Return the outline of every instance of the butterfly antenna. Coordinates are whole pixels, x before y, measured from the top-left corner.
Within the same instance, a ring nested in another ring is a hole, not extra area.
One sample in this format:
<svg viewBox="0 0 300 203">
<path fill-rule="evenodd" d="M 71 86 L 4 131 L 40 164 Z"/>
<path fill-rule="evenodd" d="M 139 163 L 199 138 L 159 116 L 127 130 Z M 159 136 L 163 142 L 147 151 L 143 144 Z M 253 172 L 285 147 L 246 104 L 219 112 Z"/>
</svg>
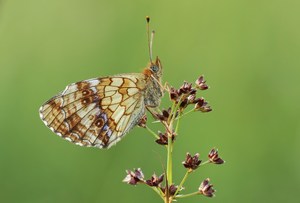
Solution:
<svg viewBox="0 0 300 203">
<path fill-rule="evenodd" d="M 153 48 L 152 44 L 153 46 L 153 41 L 155 32 L 153 29 L 151 33 L 150 46 L 150 58 L 152 63 L 152 46 Z"/>
<path fill-rule="evenodd" d="M 154 31 L 151 32 L 151 37 L 150 34 L 150 17 L 148 16 L 146 16 L 147 27 L 147 31 L 148 45 L 149 53 L 150 63 L 152 63 L 152 46 L 154 34 Z"/>
</svg>

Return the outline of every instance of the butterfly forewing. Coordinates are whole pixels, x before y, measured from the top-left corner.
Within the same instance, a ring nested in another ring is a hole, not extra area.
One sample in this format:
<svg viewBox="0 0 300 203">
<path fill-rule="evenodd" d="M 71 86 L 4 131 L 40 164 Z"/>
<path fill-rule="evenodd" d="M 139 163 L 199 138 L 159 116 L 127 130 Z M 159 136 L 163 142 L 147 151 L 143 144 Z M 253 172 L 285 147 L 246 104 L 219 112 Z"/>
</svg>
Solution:
<svg viewBox="0 0 300 203">
<path fill-rule="evenodd" d="M 136 73 L 137 74 L 131 74 L 117 75 L 110 77 L 99 78 L 87 80 L 71 84 L 62 92 L 45 103 L 40 109 L 40 117 L 49 128 L 55 133 L 69 141 L 82 146 L 92 146 L 102 148 L 108 148 L 117 142 L 132 128 L 137 124 L 145 112 L 144 98 L 143 91 L 146 86 L 146 82 L 145 75 Z"/>
</svg>

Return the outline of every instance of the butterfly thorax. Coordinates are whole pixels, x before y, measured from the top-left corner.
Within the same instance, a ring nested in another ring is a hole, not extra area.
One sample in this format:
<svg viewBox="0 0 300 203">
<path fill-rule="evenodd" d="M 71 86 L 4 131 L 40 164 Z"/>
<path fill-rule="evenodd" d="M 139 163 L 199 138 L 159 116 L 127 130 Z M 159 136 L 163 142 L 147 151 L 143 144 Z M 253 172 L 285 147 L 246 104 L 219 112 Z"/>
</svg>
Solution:
<svg viewBox="0 0 300 203">
<path fill-rule="evenodd" d="M 144 91 L 144 100 L 145 106 L 152 107 L 156 107 L 160 105 L 160 101 L 162 96 L 163 96 L 163 91 L 161 83 L 162 71 L 162 67 L 160 61 L 157 56 L 156 62 L 155 63 L 151 62 L 148 66 L 149 67 L 145 68 L 143 73 L 146 77 L 146 87 Z"/>
</svg>

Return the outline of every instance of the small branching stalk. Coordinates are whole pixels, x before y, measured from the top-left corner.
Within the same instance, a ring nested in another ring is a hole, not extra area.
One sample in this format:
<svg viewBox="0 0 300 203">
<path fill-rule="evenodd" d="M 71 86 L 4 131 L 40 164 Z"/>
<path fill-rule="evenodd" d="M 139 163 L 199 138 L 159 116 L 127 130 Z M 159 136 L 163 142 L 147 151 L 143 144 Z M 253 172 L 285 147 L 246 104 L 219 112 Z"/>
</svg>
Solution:
<svg viewBox="0 0 300 203">
<path fill-rule="evenodd" d="M 185 159 L 181 164 L 187 169 L 179 185 L 176 185 L 173 181 L 173 161 L 172 163 L 174 142 L 179 134 L 179 120 L 193 112 L 200 112 L 204 113 L 212 110 L 205 99 L 202 97 L 197 97 L 197 92 L 209 89 L 203 76 L 200 76 L 196 81 L 194 86 L 190 83 L 186 82 L 178 89 L 171 87 L 167 87 L 171 104 L 168 109 L 164 110 L 149 111 L 157 121 L 161 124 L 164 129 L 164 132 L 159 131 L 156 133 L 146 124 L 147 118 L 145 115 L 139 123 L 139 127 L 143 127 L 148 130 L 150 134 L 154 137 L 157 144 L 165 146 L 167 153 L 165 172 L 159 176 L 153 174 L 151 178 L 146 180 L 144 179 L 144 175 L 141 169 L 139 168 L 132 171 L 128 170 L 126 171 L 127 175 L 123 181 L 132 185 L 143 184 L 153 189 L 161 198 L 166 203 L 170 203 L 175 200 L 197 195 L 202 195 L 208 197 L 213 197 L 215 192 L 213 185 L 209 184 L 211 179 L 207 178 L 201 182 L 199 188 L 194 192 L 186 194 L 181 194 L 185 184 L 190 174 L 205 164 L 223 164 L 224 160 L 219 157 L 218 150 L 214 148 L 208 153 L 207 160 L 203 161 L 199 159 L 200 157 L 199 153 L 197 153 L 193 156 L 189 153 L 187 153 Z M 189 105 L 193 108 L 188 109 Z"/>
</svg>

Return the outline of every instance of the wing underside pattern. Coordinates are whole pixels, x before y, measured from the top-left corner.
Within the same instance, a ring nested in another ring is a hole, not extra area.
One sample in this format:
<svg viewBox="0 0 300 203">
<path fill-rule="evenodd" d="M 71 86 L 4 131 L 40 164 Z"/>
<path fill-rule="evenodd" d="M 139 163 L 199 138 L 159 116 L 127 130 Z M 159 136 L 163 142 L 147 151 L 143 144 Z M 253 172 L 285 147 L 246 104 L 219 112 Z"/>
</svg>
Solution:
<svg viewBox="0 0 300 203">
<path fill-rule="evenodd" d="M 83 81 L 71 84 L 62 92 L 45 103 L 40 109 L 40 116 L 44 123 L 55 133 L 67 140 L 81 146 L 104 148 L 108 148 L 119 141 L 126 133 L 136 125 L 145 112 L 143 93 L 145 87 L 142 76 L 133 74 L 131 75 L 119 75 L 111 77 L 100 78 Z"/>
</svg>

